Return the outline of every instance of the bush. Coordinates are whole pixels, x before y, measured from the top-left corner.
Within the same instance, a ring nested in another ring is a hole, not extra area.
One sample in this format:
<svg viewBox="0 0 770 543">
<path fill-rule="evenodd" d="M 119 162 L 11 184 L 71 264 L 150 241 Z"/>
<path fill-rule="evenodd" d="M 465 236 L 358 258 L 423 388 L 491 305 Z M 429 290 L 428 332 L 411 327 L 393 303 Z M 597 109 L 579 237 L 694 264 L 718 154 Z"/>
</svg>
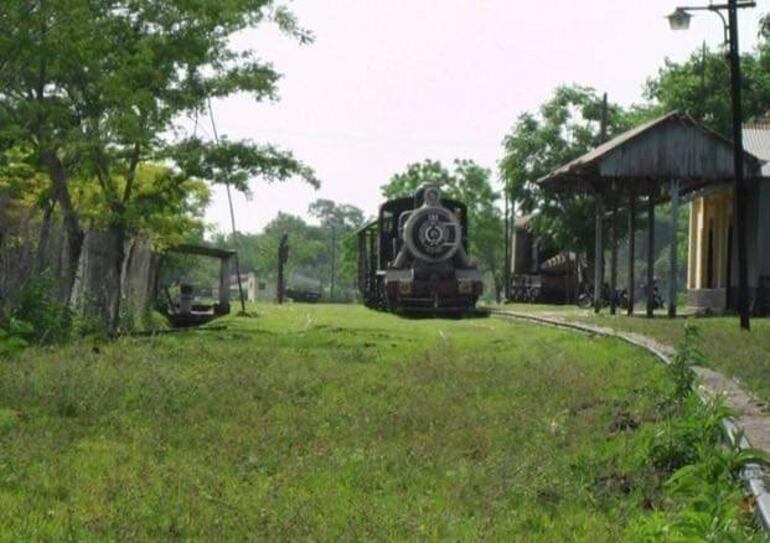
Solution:
<svg viewBox="0 0 770 543">
<path fill-rule="evenodd" d="M 4 327 L 0 327 L 0 357 L 6 357 L 15 354 L 19 352 L 28 346 L 28 342 L 24 337 L 31 335 L 34 329 L 30 323 L 12 318 L 7 321 Z"/>
<path fill-rule="evenodd" d="M 72 332 L 73 314 L 69 307 L 56 299 L 56 282 L 50 273 L 46 272 L 32 277 L 23 285 L 7 320 L 5 328 L 9 331 L 8 323 L 17 322 L 30 323 L 23 330 L 17 329 L 16 335 L 29 343 L 38 344 L 47 344 L 63 342 L 69 340 Z"/>
</svg>

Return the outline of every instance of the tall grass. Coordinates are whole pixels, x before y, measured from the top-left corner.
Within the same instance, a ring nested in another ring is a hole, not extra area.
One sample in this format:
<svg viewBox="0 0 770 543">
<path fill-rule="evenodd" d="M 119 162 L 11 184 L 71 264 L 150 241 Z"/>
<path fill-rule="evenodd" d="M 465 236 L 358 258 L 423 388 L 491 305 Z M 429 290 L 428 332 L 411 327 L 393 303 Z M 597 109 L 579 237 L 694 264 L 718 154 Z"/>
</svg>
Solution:
<svg viewBox="0 0 770 543">
<path fill-rule="evenodd" d="M 677 509 L 691 507 L 663 484 L 670 473 L 650 462 L 650 443 L 676 419 L 666 417 L 673 386 L 666 369 L 648 355 L 622 343 L 490 319 L 450 320 L 406 320 L 353 306 L 259 306 L 257 318 L 231 318 L 199 331 L 101 343 L 81 342 L 58 348 L 36 347 L 0 364 L 0 531 L 7 539 L 146 540 L 150 539 L 259 540 L 424 540 L 615 541 L 645 536 L 670 523 Z M 741 534 L 752 534 L 746 519 L 736 517 Z"/>
</svg>

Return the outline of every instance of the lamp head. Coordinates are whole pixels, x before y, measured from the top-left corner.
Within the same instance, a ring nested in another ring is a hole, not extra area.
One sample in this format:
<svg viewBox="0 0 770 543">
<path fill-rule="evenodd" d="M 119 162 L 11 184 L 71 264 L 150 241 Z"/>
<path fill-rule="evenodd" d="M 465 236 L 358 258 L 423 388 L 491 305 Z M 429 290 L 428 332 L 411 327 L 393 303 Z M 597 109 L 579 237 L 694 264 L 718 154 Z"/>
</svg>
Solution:
<svg viewBox="0 0 770 543">
<path fill-rule="evenodd" d="M 684 8 L 679 7 L 671 14 L 667 17 L 669 21 L 670 27 L 673 30 L 688 30 L 692 16 L 688 11 Z"/>
</svg>

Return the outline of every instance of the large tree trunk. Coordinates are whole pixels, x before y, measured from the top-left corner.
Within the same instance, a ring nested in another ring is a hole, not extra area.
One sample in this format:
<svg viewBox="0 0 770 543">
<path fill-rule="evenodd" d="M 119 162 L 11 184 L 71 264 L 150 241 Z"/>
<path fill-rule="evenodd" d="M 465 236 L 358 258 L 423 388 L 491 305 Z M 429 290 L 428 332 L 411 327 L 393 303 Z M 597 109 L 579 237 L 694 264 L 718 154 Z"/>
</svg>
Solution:
<svg viewBox="0 0 770 543">
<path fill-rule="evenodd" d="M 112 268 L 111 273 L 107 274 L 109 279 L 105 285 L 106 293 L 105 303 L 106 302 L 105 312 L 107 332 L 110 336 L 118 335 L 120 324 L 121 301 L 123 292 L 125 255 L 126 229 L 122 224 L 119 223 L 112 226 L 109 231 L 109 241 L 113 245 L 111 253 L 112 262 L 108 263 Z"/>
<path fill-rule="evenodd" d="M 55 201 L 49 201 L 45 207 L 41 227 L 35 259 L 34 271 L 36 275 L 44 270 L 46 262 L 49 242 L 50 240 L 52 216 L 55 206 Z"/>
<path fill-rule="evenodd" d="M 61 208 L 66 236 L 65 245 L 62 257 L 62 264 L 59 294 L 60 300 L 64 303 L 69 303 L 74 285 L 85 236 L 80 224 L 79 218 L 72 204 L 69 193 L 66 172 L 60 160 L 54 151 L 50 151 L 45 154 L 45 162 L 49 169 L 51 177 L 54 198 Z"/>
</svg>

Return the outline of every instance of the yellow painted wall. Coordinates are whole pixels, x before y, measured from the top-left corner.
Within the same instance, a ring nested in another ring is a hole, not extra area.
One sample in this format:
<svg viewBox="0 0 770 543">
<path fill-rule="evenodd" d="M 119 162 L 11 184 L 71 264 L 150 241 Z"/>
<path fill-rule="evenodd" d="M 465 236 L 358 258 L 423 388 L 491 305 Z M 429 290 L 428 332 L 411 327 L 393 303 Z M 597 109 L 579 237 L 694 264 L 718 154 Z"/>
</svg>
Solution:
<svg viewBox="0 0 770 543">
<path fill-rule="evenodd" d="M 728 234 L 732 219 L 733 201 L 733 191 L 727 191 L 711 194 L 696 199 L 691 202 L 689 233 L 688 289 L 727 288 L 728 244 Z M 708 285 L 709 255 L 709 236 L 710 232 L 712 236 L 712 247 L 711 262 L 713 273 L 712 284 Z"/>
</svg>

